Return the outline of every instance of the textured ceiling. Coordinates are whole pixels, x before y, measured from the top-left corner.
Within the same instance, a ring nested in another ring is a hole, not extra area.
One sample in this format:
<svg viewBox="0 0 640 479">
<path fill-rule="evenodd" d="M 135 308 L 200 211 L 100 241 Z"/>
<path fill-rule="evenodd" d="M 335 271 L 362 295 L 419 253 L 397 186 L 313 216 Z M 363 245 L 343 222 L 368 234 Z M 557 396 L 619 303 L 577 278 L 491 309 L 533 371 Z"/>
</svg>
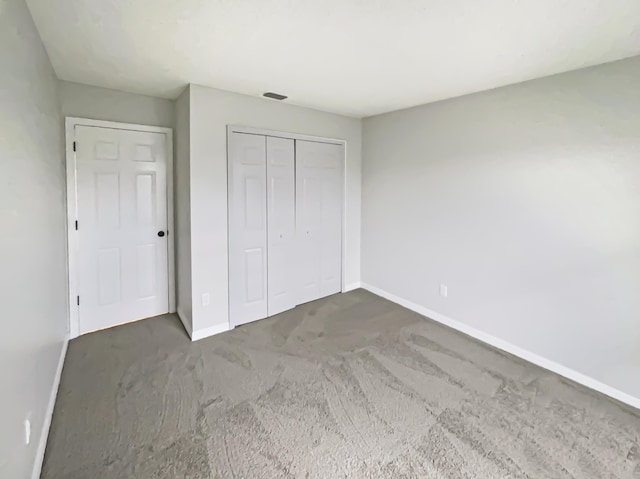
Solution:
<svg viewBox="0 0 640 479">
<path fill-rule="evenodd" d="M 361 117 L 461 95 L 640 54 L 640 0 L 54 0 L 26 0 L 60 79 L 173 99 L 188 82 L 255 96 L 269 90 L 288 95 L 290 103 Z"/>
</svg>

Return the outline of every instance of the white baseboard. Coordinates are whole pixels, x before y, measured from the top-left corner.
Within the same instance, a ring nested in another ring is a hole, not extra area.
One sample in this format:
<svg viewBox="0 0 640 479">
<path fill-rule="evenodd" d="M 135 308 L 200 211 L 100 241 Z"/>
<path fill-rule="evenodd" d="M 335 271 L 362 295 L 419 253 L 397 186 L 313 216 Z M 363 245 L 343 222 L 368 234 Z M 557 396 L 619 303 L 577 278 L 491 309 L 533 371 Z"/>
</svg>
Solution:
<svg viewBox="0 0 640 479">
<path fill-rule="evenodd" d="M 217 325 L 202 329 L 194 331 L 191 336 L 192 341 L 200 340 L 220 333 L 225 332 L 230 330 L 229 323 L 222 323 L 224 324 Z"/>
<path fill-rule="evenodd" d="M 228 323 L 217 325 L 211 327 L 193 331 L 192 329 L 192 325 L 187 321 L 186 317 L 179 307 L 177 309 L 177 314 L 182 323 L 184 328 L 190 337 L 192 341 L 196 341 L 202 339 L 224 332 L 230 330 Z"/>
<path fill-rule="evenodd" d="M 357 289 L 361 288 L 361 283 L 359 282 L 355 282 L 353 283 L 348 284 L 343 288 L 342 292 L 345 293 Z"/>
<path fill-rule="evenodd" d="M 69 339 L 65 339 L 63 343 L 59 359 L 49 400 L 45 414 L 36 454 L 35 460 L 31 475 L 32 479 L 40 479 L 45 452 L 57 395 L 64 363 L 67 351 Z"/>
<path fill-rule="evenodd" d="M 190 337 L 192 337 L 192 328 L 190 324 L 187 320 L 186 317 L 179 307 L 178 306 L 176 313 L 178 316 L 185 330 L 189 336 Z"/>
<path fill-rule="evenodd" d="M 631 406 L 640 409 L 640 399 L 617 389 L 579 372 L 531 352 L 491 335 L 412 302 L 366 283 L 361 283 L 362 288 L 424 316 L 461 332 L 483 342 L 571 380 Z"/>
</svg>

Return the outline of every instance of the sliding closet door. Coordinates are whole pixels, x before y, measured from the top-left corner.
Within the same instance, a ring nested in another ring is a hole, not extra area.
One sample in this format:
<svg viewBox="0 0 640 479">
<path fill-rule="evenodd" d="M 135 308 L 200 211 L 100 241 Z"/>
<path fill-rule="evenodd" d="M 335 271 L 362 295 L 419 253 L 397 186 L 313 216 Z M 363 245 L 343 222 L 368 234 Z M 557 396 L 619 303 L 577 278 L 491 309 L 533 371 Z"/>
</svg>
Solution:
<svg viewBox="0 0 640 479">
<path fill-rule="evenodd" d="M 231 325 L 235 326 L 267 317 L 268 313 L 267 282 L 267 247 L 266 138 L 258 135 L 231 133 L 229 137 L 229 293 Z"/>
<path fill-rule="evenodd" d="M 343 147 L 340 145 L 296 140 L 296 218 L 298 257 L 298 304 L 303 303 L 333 294 L 341 291 L 343 180 Z"/>
<path fill-rule="evenodd" d="M 268 283 L 268 315 L 272 316 L 296 306 L 295 283 L 295 164 L 294 140 L 272 137 L 267 137 L 267 189 Z"/>
</svg>

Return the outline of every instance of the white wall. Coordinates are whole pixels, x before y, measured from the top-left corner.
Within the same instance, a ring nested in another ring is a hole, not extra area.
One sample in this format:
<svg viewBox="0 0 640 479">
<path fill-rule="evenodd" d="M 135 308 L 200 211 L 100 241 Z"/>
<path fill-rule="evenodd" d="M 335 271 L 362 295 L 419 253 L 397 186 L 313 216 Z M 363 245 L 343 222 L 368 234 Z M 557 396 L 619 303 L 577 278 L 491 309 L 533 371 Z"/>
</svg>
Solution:
<svg viewBox="0 0 640 479">
<path fill-rule="evenodd" d="M 227 178 L 226 125 L 240 125 L 347 140 L 346 161 L 346 180 L 347 184 L 346 203 L 346 284 L 357 283 L 360 279 L 361 133 L 361 120 L 294 106 L 269 100 L 192 85 L 190 91 L 190 118 L 191 134 L 190 153 L 192 242 L 193 322 L 194 331 L 228 326 L 228 257 L 227 234 Z M 210 306 L 202 306 L 201 298 L 203 293 L 211 294 Z"/>
<path fill-rule="evenodd" d="M 65 194 L 63 156 L 63 127 L 58 96 L 58 83 L 24 0 L 0 0 L 0 205 L 0 252 L 0 297 L 3 330 L 0 339 L 0 477 L 18 479 L 30 477 L 38 455 L 38 448 L 62 350 L 65 344 L 68 322 L 67 302 Z M 30 445 L 25 446 L 23 422 L 29 415 L 33 425 Z"/>
<path fill-rule="evenodd" d="M 640 398 L 640 87 L 640 56 L 628 60 L 370 118 L 363 122 L 363 151 L 362 281 L 560 364 Z M 439 283 L 447 283 L 450 295 L 446 299 L 439 296 Z"/>
<path fill-rule="evenodd" d="M 68 116 L 146 125 L 166 127 L 173 127 L 175 118 L 174 107 L 174 102 L 170 100 L 129 93 L 64 81 L 60 81 L 60 91 L 63 116 Z"/>
<path fill-rule="evenodd" d="M 190 172 L 190 89 L 188 86 L 177 99 L 175 107 L 175 145 L 176 155 L 174 163 L 175 232 L 175 242 L 177 305 L 178 313 L 188 333 L 192 335 L 192 291 L 191 268 L 191 239 Z"/>
</svg>

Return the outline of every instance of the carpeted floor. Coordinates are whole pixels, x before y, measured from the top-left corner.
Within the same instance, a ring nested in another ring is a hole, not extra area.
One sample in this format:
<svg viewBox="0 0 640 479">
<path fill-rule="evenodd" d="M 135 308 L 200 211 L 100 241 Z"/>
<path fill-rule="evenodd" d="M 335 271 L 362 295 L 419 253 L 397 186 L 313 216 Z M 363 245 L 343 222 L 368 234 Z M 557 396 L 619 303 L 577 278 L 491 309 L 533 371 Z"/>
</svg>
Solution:
<svg viewBox="0 0 640 479">
<path fill-rule="evenodd" d="M 640 413 L 478 342 L 360 289 L 310 303 L 283 314 L 191 344 L 175 316 L 163 316 L 80 337 L 70 343 L 48 443 L 42 477 L 47 479 L 172 478 L 521 478 L 640 478 Z"/>
</svg>

